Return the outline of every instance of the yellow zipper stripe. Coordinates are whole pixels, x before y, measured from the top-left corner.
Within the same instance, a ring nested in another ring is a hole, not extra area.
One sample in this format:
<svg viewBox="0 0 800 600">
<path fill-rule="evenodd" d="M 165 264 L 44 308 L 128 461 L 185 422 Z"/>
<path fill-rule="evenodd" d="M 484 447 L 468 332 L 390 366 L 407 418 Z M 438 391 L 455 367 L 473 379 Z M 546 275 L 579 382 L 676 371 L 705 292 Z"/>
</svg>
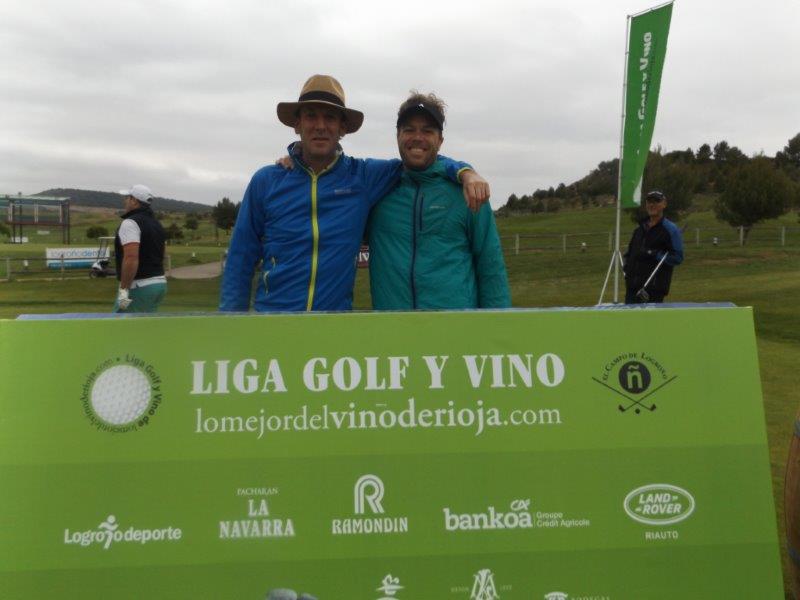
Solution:
<svg viewBox="0 0 800 600">
<path fill-rule="evenodd" d="M 334 160 L 323 170 L 318 174 L 307 168 L 303 167 L 310 176 L 312 181 L 311 194 L 311 213 L 312 235 L 313 240 L 311 270 L 306 310 L 311 312 L 313 305 L 317 272 L 318 268 L 319 246 L 319 227 L 317 211 L 318 206 L 317 197 L 317 184 L 319 177 L 331 169 L 338 161 L 340 154 L 337 154 Z"/>
<path fill-rule="evenodd" d="M 312 311 L 318 264 L 319 227 L 317 215 L 317 186 L 318 176 L 312 173 L 311 204 L 311 213 L 312 235 L 313 242 L 312 253 L 311 271 L 306 311 Z"/>
</svg>

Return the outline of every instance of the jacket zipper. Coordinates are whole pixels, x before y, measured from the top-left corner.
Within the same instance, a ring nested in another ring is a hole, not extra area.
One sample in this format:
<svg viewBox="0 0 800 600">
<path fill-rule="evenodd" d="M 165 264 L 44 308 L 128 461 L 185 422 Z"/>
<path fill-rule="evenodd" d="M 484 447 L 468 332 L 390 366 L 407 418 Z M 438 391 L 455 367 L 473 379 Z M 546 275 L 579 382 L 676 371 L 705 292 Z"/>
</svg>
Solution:
<svg viewBox="0 0 800 600">
<path fill-rule="evenodd" d="M 420 191 L 421 187 L 419 183 L 415 182 L 416 188 L 413 205 L 412 214 L 412 252 L 411 259 L 410 282 L 410 286 L 412 298 L 412 309 L 417 310 L 417 301 L 415 283 L 415 266 L 417 246 L 417 221 L 419 217 L 420 233 L 422 224 L 422 207 L 420 201 L 419 214 L 417 218 L 417 205 L 420 200 Z"/>
<path fill-rule="evenodd" d="M 312 253 L 311 270 L 308 293 L 306 311 L 312 311 L 318 265 L 319 237 L 319 231 L 317 209 L 317 187 L 318 175 L 312 173 L 311 206 L 312 244 Z"/>
<path fill-rule="evenodd" d="M 311 270 L 307 300 L 306 311 L 311 311 L 313 307 L 319 256 L 319 234 L 318 211 L 317 188 L 318 178 L 333 168 L 338 161 L 340 155 L 337 155 L 333 162 L 318 174 L 301 164 L 311 178 L 311 215 L 312 237 L 312 249 Z"/>
</svg>

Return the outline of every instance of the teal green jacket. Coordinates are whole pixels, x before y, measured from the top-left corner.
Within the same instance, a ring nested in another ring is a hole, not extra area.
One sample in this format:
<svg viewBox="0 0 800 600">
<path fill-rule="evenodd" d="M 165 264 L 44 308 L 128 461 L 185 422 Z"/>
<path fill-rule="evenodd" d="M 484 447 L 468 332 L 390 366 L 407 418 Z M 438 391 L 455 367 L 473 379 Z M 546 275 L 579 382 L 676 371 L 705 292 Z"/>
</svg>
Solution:
<svg viewBox="0 0 800 600">
<path fill-rule="evenodd" d="M 424 171 L 405 170 L 397 187 L 380 201 L 372 210 L 368 224 L 367 237 L 370 249 L 369 268 L 373 308 L 379 310 L 501 308 L 512 306 L 502 251 L 491 207 L 487 203 L 475 214 L 466 206 L 461 188 L 449 181 L 440 160 Z"/>
</svg>

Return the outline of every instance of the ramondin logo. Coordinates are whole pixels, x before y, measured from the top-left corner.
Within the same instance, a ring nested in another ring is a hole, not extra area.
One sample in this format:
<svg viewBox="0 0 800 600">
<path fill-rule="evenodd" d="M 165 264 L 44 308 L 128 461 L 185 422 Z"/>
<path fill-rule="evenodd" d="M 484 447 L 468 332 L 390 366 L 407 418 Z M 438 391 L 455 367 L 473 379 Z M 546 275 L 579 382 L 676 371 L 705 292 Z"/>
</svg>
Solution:
<svg viewBox="0 0 800 600">
<path fill-rule="evenodd" d="M 133 355 L 127 354 L 123 357 L 110 358 L 99 365 L 87 378 L 82 389 L 81 401 L 84 413 L 96 429 L 118 433 L 134 431 L 148 424 L 161 403 L 161 380 L 152 365 Z"/>
<path fill-rule="evenodd" d="M 171 526 L 157 529 L 138 529 L 132 526 L 124 530 L 121 529 L 114 515 L 110 515 L 93 530 L 76 531 L 64 530 L 64 545 L 77 545 L 85 547 L 95 544 L 101 545 L 106 551 L 115 543 L 136 543 L 142 545 L 153 542 L 170 541 L 179 541 L 182 536 L 182 530 Z"/>
<path fill-rule="evenodd" d="M 568 594 L 563 592 L 558 591 L 554 591 L 544 595 L 544 600 L 568 600 Z"/>
<path fill-rule="evenodd" d="M 382 480 L 378 477 L 374 475 L 364 475 L 358 479 L 355 485 L 354 490 L 355 501 L 354 502 L 354 512 L 359 515 L 365 513 L 365 501 L 373 514 L 382 514 L 384 511 L 381 503 L 384 493 L 384 486 Z"/>
<path fill-rule="evenodd" d="M 679 487 L 668 484 L 650 484 L 635 489 L 626 496 L 624 502 L 625 512 L 634 520 L 641 523 L 651 525 L 669 525 L 685 520 L 692 514 L 695 508 L 695 500 L 689 492 Z"/>
<path fill-rule="evenodd" d="M 618 404 L 618 410 L 624 413 L 634 408 L 634 414 L 641 414 L 642 410 L 652 412 L 658 407 L 651 399 L 654 394 L 676 379 L 677 375 L 670 375 L 661 362 L 654 357 L 644 352 L 631 352 L 621 354 L 609 361 L 603 368 L 601 376 L 591 378 L 597 383 L 625 399 L 625 402 Z"/>
<path fill-rule="evenodd" d="M 377 475 L 367 474 L 358 478 L 354 486 L 354 514 L 358 516 L 354 518 L 332 519 L 332 535 L 390 534 L 403 533 L 408 533 L 408 517 L 374 516 L 364 516 L 368 511 L 373 515 L 384 515 L 385 511 L 382 502 L 385 491 L 384 483 Z"/>
</svg>

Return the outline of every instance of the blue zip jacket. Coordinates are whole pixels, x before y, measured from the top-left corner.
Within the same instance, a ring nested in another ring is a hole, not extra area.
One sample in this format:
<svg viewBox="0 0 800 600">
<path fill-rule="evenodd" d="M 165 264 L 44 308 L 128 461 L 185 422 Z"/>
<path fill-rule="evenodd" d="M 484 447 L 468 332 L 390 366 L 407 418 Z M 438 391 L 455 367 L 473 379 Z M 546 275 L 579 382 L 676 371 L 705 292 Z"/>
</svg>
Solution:
<svg viewBox="0 0 800 600">
<path fill-rule="evenodd" d="M 296 168 L 288 170 L 276 165 L 264 167 L 255 173 L 244 195 L 233 231 L 222 281 L 220 311 L 247 311 L 250 307 L 253 275 L 258 261 L 262 262 L 254 303 L 256 311 L 342 311 L 351 309 L 357 257 L 367 217 L 372 206 L 396 184 L 402 172 L 401 160 L 357 159 L 341 154 L 322 173 L 314 174 L 302 161 L 293 144 L 288 147 Z M 469 165 L 442 157 L 446 164 L 448 177 L 457 182 L 461 170 L 468 169 Z"/>
</svg>

